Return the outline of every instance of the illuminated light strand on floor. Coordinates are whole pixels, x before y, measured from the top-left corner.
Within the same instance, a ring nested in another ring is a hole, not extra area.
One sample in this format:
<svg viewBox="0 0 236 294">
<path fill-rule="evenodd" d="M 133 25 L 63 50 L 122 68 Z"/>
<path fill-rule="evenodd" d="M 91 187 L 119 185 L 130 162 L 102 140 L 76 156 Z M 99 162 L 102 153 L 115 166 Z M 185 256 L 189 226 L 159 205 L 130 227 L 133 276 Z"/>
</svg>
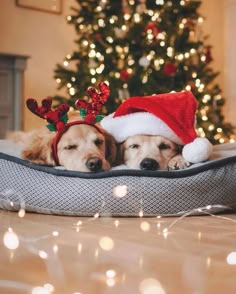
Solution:
<svg viewBox="0 0 236 294">
<path fill-rule="evenodd" d="M 192 215 L 199 215 L 199 213 L 202 214 L 210 215 L 210 216 L 222 219 L 229 221 L 235 222 L 236 224 L 236 220 L 234 220 L 230 218 L 211 213 L 211 212 L 208 210 L 213 209 L 232 210 L 232 208 L 227 206 L 221 205 L 206 205 L 208 206 L 198 208 L 188 211 L 183 214 L 178 218 L 173 221 L 168 227 L 164 228 L 162 232 L 163 232 L 163 234 L 169 233 L 167 232 L 180 221 L 186 217 Z"/>
</svg>

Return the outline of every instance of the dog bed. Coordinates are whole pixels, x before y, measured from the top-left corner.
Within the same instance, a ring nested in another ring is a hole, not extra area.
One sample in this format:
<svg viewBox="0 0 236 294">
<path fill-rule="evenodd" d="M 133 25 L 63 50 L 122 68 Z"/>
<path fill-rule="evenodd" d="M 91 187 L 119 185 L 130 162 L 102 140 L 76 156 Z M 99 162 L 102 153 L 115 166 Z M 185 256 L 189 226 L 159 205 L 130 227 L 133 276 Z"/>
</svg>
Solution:
<svg viewBox="0 0 236 294">
<path fill-rule="evenodd" d="M 77 216 L 158 216 L 179 215 L 189 212 L 193 214 L 201 214 L 206 212 L 215 213 L 236 208 L 236 143 L 228 143 L 215 146 L 213 154 L 209 161 L 193 165 L 189 169 L 174 171 L 146 171 L 127 169 L 119 167 L 109 171 L 96 173 L 84 173 L 37 165 L 24 160 L 20 156 L 22 146 L 5 140 L 0 140 L 0 208 L 6 210 L 17 211 L 21 209 L 30 212 L 49 214 Z"/>
</svg>

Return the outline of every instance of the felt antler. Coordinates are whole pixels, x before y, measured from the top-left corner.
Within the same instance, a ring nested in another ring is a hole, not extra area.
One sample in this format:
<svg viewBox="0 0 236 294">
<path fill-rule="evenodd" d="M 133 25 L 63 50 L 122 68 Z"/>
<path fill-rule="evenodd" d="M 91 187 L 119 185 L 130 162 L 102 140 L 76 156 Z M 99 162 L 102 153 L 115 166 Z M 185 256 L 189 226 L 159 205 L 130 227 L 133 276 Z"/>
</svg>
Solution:
<svg viewBox="0 0 236 294">
<path fill-rule="evenodd" d="M 61 104 L 54 112 L 51 108 L 52 104 L 52 99 L 50 98 L 44 98 L 42 101 L 42 106 L 39 107 L 37 101 L 32 98 L 28 98 L 26 104 L 27 106 L 30 111 L 40 117 L 47 120 L 49 123 L 46 127 L 51 131 L 61 131 L 65 129 L 66 124 L 68 120 L 67 112 L 69 111 L 69 105 L 65 104 Z"/>
<path fill-rule="evenodd" d="M 102 119 L 102 115 L 98 115 L 102 107 L 102 106 L 107 100 L 110 94 L 110 90 L 108 85 L 102 81 L 99 85 L 99 91 L 93 87 L 88 88 L 87 93 L 91 99 L 93 101 L 89 102 L 88 102 L 82 99 L 78 99 L 75 103 L 76 108 L 80 110 L 80 114 L 83 119 L 88 123 L 93 124 L 100 121 Z"/>
</svg>

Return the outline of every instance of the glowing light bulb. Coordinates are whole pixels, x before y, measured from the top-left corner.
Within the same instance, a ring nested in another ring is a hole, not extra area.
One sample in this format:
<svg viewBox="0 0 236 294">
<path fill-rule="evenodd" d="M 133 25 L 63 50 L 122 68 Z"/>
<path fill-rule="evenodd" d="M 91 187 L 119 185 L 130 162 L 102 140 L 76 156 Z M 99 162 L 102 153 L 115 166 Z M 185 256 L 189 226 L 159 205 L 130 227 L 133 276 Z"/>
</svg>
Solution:
<svg viewBox="0 0 236 294">
<path fill-rule="evenodd" d="M 120 186 L 115 186 L 113 189 L 113 195 L 118 198 L 121 198 L 127 195 L 128 189 L 126 185 L 118 185 Z"/>
<path fill-rule="evenodd" d="M 226 141 L 225 140 L 224 138 L 220 138 L 219 141 L 220 144 L 222 144 Z"/>
<path fill-rule="evenodd" d="M 167 228 L 165 228 L 165 230 L 164 228 L 162 232 L 165 239 L 167 238 L 168 234 L 169 233 Z"/>
<path fill-rule="evenodd" d="M 116 275 L 116 271 L 112 269 L 108 270 L 107 269 L 106 274 L 107 278 L 114 278 Z"/>
<path fill-rule="evenodd" d="M 152 278 L 149 278 L 142 280 L 139 286 L 140 293 L 143 294 L 155 293 L 162 294 L 166 294 L 166 293 L 161 284 L 157 279 Z"/>
<path fill-rule="evenodd" d="M 21 208 L 18 213 L 18 215 L 21 219 L 22 218 L 25 216 L 25 209 Z"/>
<path fill-rule="evenodd" d="M 151 226 L 150 225 L 147 221 L 142 221 L 144 222 L 141 222 L 140 226 L 141 230 L 145 232 L 149 231 Z"/>
<path fill-rule="evenodd" d="M 230 265 L 236 265 L 236 252 L 232 252 L 230 253 L 229 253 L 226 259 L 227 263 Z"/>
<path fill-rule="evenodd" d="M 198 20 L 199 23 L 203 23 L 204 20 L 203 17 L 199 17 Z"/>
<path fill-rule="evenodd" d="M 99 243 L 100 247 L 105 251 L 109 251 L 113 249 L 114 245 L 114 241 L 109 237 L 105 236 L 105 237 L 100 238 Z"/>
<path fill-rule="evenodd" d="M 106 280 L 106 283 L 108 287 L 113 287 L 115 284 L 115 280 L 114 279 L 110 279 L 110 278 Z"/>
<path fill-rule="evenodd" d="M 17 234 L 13 232 L 13 231 L 10 227 L 7 232 L 4 234 L 3 238 L 3 242 L 5 246 L 9 249 L 14 250 L 18 248 L 19 244 L 19 240 Z"/>
<path fill-rule="evenodd" d="M 141 20 L 141 18 L 139 14 L 137 13 L 135 13 L 134 16 L 134 22 L 139 23 Z"/>
<path fill-rule="evenodd" d="M 116 229 L 119 225 L 119 220 L 115 220 L 114 222 Z"/>
<path fill-rule="evenodd" d="M 58 245 L 54 245 L 53 248 L 53 252 L 56 254 L 57 253 L 59 248 L 58 249 Z"/>
<path fill-rule="evenodd" d="M 81 253 L 82 249 L 82 244 L 80 242 L 77 247 L 78 254 L 79 253 Z"/>
<path fill-rule="evenodd" d="M 44 251 L 42 250 L 41 249 L 38 253 L 41 258 L 43 259 L 47 259 L 48 258 L 48 254 Z"/>
</svg>

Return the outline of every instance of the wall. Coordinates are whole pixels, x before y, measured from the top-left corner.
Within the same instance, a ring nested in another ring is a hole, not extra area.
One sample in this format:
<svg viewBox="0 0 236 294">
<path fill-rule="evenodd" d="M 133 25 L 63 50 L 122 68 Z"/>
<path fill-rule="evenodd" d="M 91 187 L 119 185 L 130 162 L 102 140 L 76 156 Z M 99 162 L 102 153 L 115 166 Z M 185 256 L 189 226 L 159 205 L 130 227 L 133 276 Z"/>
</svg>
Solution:
<svg viewBox="0 0 236 294">
<path fill-rule="evenodd" d="M 235 71 L 236 67 L 236 56 L 235 52 L 236 44 L 236 0 L 224 0 L 224 15 L 225 13 L 224 22 L 225 26 L 223 42 L 225 45 L 226 50 L 224 52 L 224 62 L 225 60 L 223 71 L 224 78 L 225 84 L 225 94 L 228 100 L 225 106 L 226 114 L 227 119 L 231 122 L 236 126 L 236 75 Z"/>
<path fill-rule="evenodd" d="M 200 10 L 201 15 L 205 18 L 202 26 L 203 34 L 209 38 L 205 42 L 212 46 L 212 52 L 213 60 L 210 65 L 215 69 L 215 71 L 220 72 L 219 76 L 214 81 L 219 83 L 222 89 L 224 89 L 224 77 L 222 71 L 224 67 L 224 56 L 223 54 L 225 50 L 225 45 L 223 41 L 224 29 L 225 31 L 224 22 L 224 13 L 222 13 L 224 10 L 224 0 L 203 0 Z"/>
<path fill-rule="evenodd" d="M 15 53 L 30 56 L 27 63 L 27 68 L 25 72 L 25 89 L 24 98 L 32 97 L 40 100 L 42 98 L 47 96 L 56 94 L 56 83 L 53 76 L 56 63 L 61 63 L 66 55 L 72 52 L 74 45 L 73 41 L 75 38 L 74 27 L 67 24 L 66 17 L 70 12 L 70 6 L 74 3 L 74 0 L 69 0 L 63 1 L 63 14 L 60 15 L 48 13 L 17 7 L 14 0 L 0 0 L 0 53 Z M 27 130 L 40 126 L 44 124 L 43 120 L 33 115 L 24 108 L 24 129 Z"/>
<path fill-rule="evenodd" d="M 25 74 L 25 97 L 33 97 L 37 99 L 56 94 L 56 83 L 53 76 L 56 63 L 62 63 L 65 56 L 73 51 L 75 45 L 73 41 L 76 37 L 73 26 L 68 25 L 65 17 L 71 13 L 70 7 L 75 4 L 75 0 L 63 0 L 63 14 L 58 15 L 31 10 L 17 7 L 14 0 L 0 0 L 0 52 L 7 53 L 15 53 L 30 56 Z M 232 40 L 235 33 L 236 20 L 233 15 L 233 9 L 236 14 L 236 0 L 204 0 L 201 9 L 201 13 L 206 19 L 203 26 L 204 34 L 209 34 L 208 43 L 213 46 L 212 52 L 214 59 L 212 65 L 216 71 L 220 71 L 220 75 L 217 80 L 224 91 L 226 102 L 225 108 L 226 120 L 236 124 L 236 117 L 233 113 L 233 109 L 236 105 L 236 87 L 233 78 L 233 73 L 236 63 L 236 59 L 231 42 L 236 42 L 236 39 Z M 44 124 L 42 120 L 34 116 L 24 108 L 24 129 L 27 130 L 40 126 Z"/>
<path fill-rule="evenodd" d="M 225 117 L 225 121 L 229 122 L 236 126 L 236 117 L 235 113 L 236 105 L 236 86 L 235 79 L 236 57 L 235 51 L 236 41 L 235 35 L 236 27 L 236 0 L 203 0 L 201 8 L 201 12 L 206 19 L 203 25 L 203 29 L 206 34 L 209 34 L 208 43 L 213 46 L 212 51 L 214 59 L 212 63 L 213 68 L 220 73 L 215 81 L 218 82 L 223 92 L 223 96 L 226 100 L 223 110 Z"/>
</svg>

